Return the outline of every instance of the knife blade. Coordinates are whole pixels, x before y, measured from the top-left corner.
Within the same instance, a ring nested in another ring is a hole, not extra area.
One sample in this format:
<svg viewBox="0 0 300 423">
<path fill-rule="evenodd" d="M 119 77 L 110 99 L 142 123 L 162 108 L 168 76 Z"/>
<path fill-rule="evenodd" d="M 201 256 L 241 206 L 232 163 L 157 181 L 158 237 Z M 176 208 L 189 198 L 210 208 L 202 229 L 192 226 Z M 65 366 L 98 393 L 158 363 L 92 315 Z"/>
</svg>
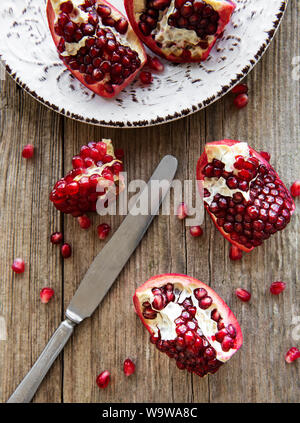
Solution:
<svg viewBox="0 0 300 423">
<path fill-rule="evenodd" d="M 55 360 L 64 347 L 74 331 L 74 327 L 94 312 L 101 302 L 143 237 L 153 219 L 158 212 L 160 206 L 168 192 L 177 169 L 177 158 L 167 154 L 161 161 L 154 172 L 147 185 L 143 190 L 126 217 L 111 239 L 100 252 L 94 260 L 84 277 L 73 297 L 66 311 L 66 318 L 55 332 L 49 342 L 32 368 L 9 399 L 7 403 L 23 403 L 30 402 L 42 381 Z M 138 214 L 136 213 L 138 209 L 145 212 Z M 157 191 L 159 185 L 163 189 Z"/>
</svg>

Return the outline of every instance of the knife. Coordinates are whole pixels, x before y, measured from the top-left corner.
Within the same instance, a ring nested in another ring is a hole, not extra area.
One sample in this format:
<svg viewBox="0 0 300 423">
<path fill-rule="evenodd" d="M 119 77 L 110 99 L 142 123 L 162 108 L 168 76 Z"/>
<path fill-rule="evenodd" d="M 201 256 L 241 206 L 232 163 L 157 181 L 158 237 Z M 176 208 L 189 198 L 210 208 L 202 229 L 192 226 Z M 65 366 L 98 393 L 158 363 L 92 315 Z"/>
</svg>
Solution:
<svg viewBox="0 0 300 423">
<path fill-rule="evenodd" d="M 74 295 L 65 313 L 66 319 L 62 322 L 37 360 L 32 368 L 6 403 L 26 403 L 30 402 L 48 371 L 64 347 L 74 331 L 75 326 L 91 315 L 101 302 L 136 248 L 139 244 L 154 217 L 158 212 L 161 204 L 168 192 L 177 169 L 177 158 L 167 154 L 161 161 L 147 184 L 114 235 L 97 256 L 88 270 Z M 156 190 L 158 195 L 153 195 L 154 189 L 159 183 L 162 190 Z M 144 212 L 137 215 L 138 209 Z"/>
</svg>

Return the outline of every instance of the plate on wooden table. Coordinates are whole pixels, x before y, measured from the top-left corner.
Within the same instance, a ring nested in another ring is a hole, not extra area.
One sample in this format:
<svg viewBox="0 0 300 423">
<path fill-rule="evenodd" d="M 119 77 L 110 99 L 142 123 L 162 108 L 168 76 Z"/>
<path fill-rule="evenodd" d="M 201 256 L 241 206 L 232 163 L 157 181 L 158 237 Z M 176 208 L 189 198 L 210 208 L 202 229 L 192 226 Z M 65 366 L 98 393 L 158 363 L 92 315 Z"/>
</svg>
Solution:
<svg viewBox="0 0 300 423">
<path fill-rule="evenodd" d="M 263 0 L 235 0 L 237 6 L 230 23 L 205 62 L 193 64 L 175 64 L 164 61 L 165 69 L 163 73 L 154 75 L 154 81 L 150 86 L 144 86 L 137 79 L 114 99 L 103 99 L 86 88 L 71 75 L 59 58 L 48 28 L 46 13 L 46 0 L 1 0 L 0 9 L 0 56 L 13 79 L 35 98 L 50 108 L 70 118 L 97 125 L 112 127 L 137 127 L 150 126 L 175 120 L 201 110 L 221 97 L 248 74 L 265 52 L 282 20 L 288 1 L 278 0 L 267 1 Z M 124 12 L 123 0 L 111 0 L 111 3 Z"/>
</svg>

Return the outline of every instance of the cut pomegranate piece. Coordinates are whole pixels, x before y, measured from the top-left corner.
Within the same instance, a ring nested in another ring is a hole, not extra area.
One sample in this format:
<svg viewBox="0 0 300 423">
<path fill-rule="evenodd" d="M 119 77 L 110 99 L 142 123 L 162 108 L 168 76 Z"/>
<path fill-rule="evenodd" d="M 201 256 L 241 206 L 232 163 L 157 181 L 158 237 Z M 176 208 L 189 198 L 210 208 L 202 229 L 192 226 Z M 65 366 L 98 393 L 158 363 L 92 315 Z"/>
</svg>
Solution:
<svg viewBox="0 0 300 423">
<path fill-rule="evenodd" d="M 285 361 L 290 364 L 291 363 L 300 358 L 300 350 L 298 348 L 294 347 L 290 348 L 288 352 L 287 352 L 285 357 Z"/>
<path fill-rule="evenodd" d="M 25 269 L 25 265 L 24 260 L 20 258 L 15 258 L 11 267 L 14 272 L 19 274 L 24 273 Z"/>
<path fill-rule="evenodd" d="M 96 205 L 99 200 L 98 207 L 105 207 L 109 198 L 113 200 L 124 188 L 123 180 L 119 174 L 123 169 L 122 162 L 115 157 L 113 146 L 110 140 L 104 139 L 100 142 L 92 142 L 87 145 L 82 146 L 79 155 L 72 158 L 73 168 L 74 169 L 56 183 L 50 195 L 50 199 L 54 204 L 57 209 L 65 213 L 69 213 L 76 217 L 84 215 L 87 211 L 96 211 Z"/>
<path fill-rule="evenodd" d="M 249 302 L 251 298 L 251 293 L 244 289 L 240 288 L 239 287 L 236 291 L 236 295 L 241 301 L 245 302 Z"/>
<path fill-rule="evenodd" d="M 295 209 L 295 205 L 289 192 L 271 165 L 257 152 L 246 143 L 230 140 L 225 140 L 209 143 L 205 146 L 205 150 L 198 161 L 197 168 L 197 181 L 203 181 L 204 191 L 204 204 L 215 224 L 224 237 L 239 248 L 247 252 L 260 245 L 273 234 L 285 228 L 289 222 Z"/>
<path fill-rule="evenodd" d="M 205 60 L 209 54 L 216 41 L 228 23 L 235 8 L 233 1 L 221 0 L 220 1 L 210 0 L 125 0 L 125 6 L 129 20 L 134 30 L 142 41 L 155 53 L 171 61 L 178 62 L 197 62 Z"/>
<path fill-rule="evenodd" d="M 104 389 L 107 387 L 110 381 L 110 373 L 106 370 L 99 374 L 96 380 L 96 382 L 99 388 Z"/>
<path fill-rule="evenodd" d="M 196 279 L 184 275 L 174 274 L 166 274 L 153 277 L 136 290 L 133 300 L 137 314 L 151 335 L 150 340 L 161 352 L 165 352 L 170 358 L 175 358 L 178 369 L 185 369 L 202 377 L 210 373 L 215 373 L 223 363 L 229 360 L 234 353 L 241 347 L 243 342 L 241 329 L 234 315 L 226 304 L 212 289 Z"/>
<path fill-rule="evenodd" d="M 124 362 L 123 366 L 123 370 L 125 375 L 128 376 L 132 375 L 135 371 L 135 365 L 132 361 L 131 359 L 127 358 Z"/>
<path fill-rule="evenodd" d="M 47 288 L 43 288 L 40 292 L 40 296 L 41 302 L 45 304 L 49 302 L 50 300 L 54 295 L 54 290 L 51 288 L 45 287 Z"/>
<path fill-rule="evenodd" d="M 273 282 L 270 287 L 270 292 L 274 295 L 278 295 L 284 291 L 286 287 L 286 283 L 279 281 L 275 282 Z"/>
<path fill-rule="evenodd" d="M 104 0 L 76 0 L 65 2 L 61 0 L 47 0 L 47 17 L 53 39 L 62 60 L 75 77 L 87 87 L 100 96 L 109 97 L 114 97 L 131 82 L 147 60 L 143 46 L 125 17 L 114 7 Z"/>
</svg>

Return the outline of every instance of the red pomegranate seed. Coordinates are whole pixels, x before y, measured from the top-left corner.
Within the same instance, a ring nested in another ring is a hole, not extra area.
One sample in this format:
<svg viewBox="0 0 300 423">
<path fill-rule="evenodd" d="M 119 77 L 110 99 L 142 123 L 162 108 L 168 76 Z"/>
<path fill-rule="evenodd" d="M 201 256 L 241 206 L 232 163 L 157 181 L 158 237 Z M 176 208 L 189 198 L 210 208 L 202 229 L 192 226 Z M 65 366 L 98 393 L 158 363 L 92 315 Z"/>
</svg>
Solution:
<svg viewBox="0 0 300 423">
<path fill-rule="evenodd" d="M 290 191 L 293 197 L 296 197 L 300 195 L 300 180 L 296 180 L 298 181 L 295 181 L 292 185 L 290 189 Z"/>
<path fill-rule="evenodd" d="M 69 258 L 71 256 L 72 252 L 71 246 L 68 244 L 66 243 L 62 245 L 61 249 L 61 253 L 64 259 L 65 258 Z"/>
<path fill-rule="evenodd" d="M 69 14 L 73 11 L 73 7 L 72 0 L 71 2 L 70 0 L 65 2 L 60 5 L 60 10 L 65 13 Z"/>
<path fill-rule="evenodd" d="M 190 234 L 194 237 L 199 237 L 203 235 L 203 231 L 201 227 L 199 226 L 192 226 L 190 229 Z"/>
<path fill-rule="evenodd" d="M 239 94 L 234 100 L 234 105 L 239 109 L 246 107 L 248 103 L 249 99 L 247 94 Z"/>
<path fill-rule="evenodd" d="M 110 381 L 110 373 L 106 370 L 99 374 L 96 380 L 96 382 L 99 388 L 103 389 L 107 387 Z"/>
<path fill-rule="evenodd" d="M 270 287 L 270 292 L 274 295 L 278 295 L 285 290 L 286 286 L 287 285 L 283 282 L 279 281 L 277 282 L 273 282 Z"/>
<path fill-rule="evenodd" d="M 60 244 L 62 242 L 63 238 L 63 234 L 60 232 L 55 232 L 51 235 L 50 239 L 51 243 L 56 244 Z"/>
<path fill-rule="evenodd" d="M 153 70 L 159 72 L 163 72 L 164 70 L 164 66 L 162 62 L 160 61 L 158 57 L 152 57 L 148 55 L 147 58 L 147 65 Z"/>
<path fill-rule="evenodd" d="M 86 229 L 87 229 L 91 226 L 91 222 L 90 218 L 86 215 L 82 215 L 77 218 L 79 224 L 81 228 Z"/>
<path fill-rule="evenodd" d="M 236 245 L 231 245 L 230 249 L 229 256 L 231 260 L 236 261 L 242 259 L 243 254 L 242 250 L 235 246 Z"/>
<path fill-rule="evenodd" d="M 241 301 L 245 302 L 249 302 L 251 298 L 251 293 L 244 289 L 240 288 L 239 287 L 236 291 L 236 295 Z"/>
<path fill-rule="evenodd" d="M 116 149 L 115 151 L 115 155 L 118 160 L 122 160 L 124 156 L 124 150 L 122 149 Z"/>
<path fill-rule="evenodd" d="M 260 154 L 265 160 L 269 162 L 271 157 L 270 153 L 269 153 L 265 151 L 261 151 Z"/>
<path fill-rule="evenodd" d="M 34 153 L 34 146 L 30 144 L 26 145 L 23 149 L 22 154 L 23 158 L 24 158 L 28 159 L 33 157 Z"/>
<path fill-rule="evenodd" d="M 176 214 L 178 218 L 178 219 L 182 220 L 186 218 L 188 215 L 188 210 L 187 205 L 183 202 L 178 206 Z"/>
<path fill-rule="evenodd" d="M 12 266 L 11 265 L 13 271 L 16 273 L 20 274 L 24 272 L 25 270 L 25 265 L 24 260 L 20 258 L 15 258 L 17 259 L 14 259 Z"/>
<path fill-rule="evenodd" d="M 132 375 L 135 371 L 135 365 L 132 361 L 131 359 L 127 358 L 124 362 L 123 367 L 124 373 L 127 377 L 128 376 Z"/>
<path fill-rule="evenodd" d="M 287 363 L 291 363 L 300 358 L 300 350 L 298 348 L 294 347 L 291 347 L 287 353 L 286 352 L 285 360 Z"/>
<path fill-rule="evenodd" d="M 232 93 L 237 95 L 240 94 L 247 94 L 248 92 L 248 88 L 247 84 L 237 84 L 231 91 Z"/>
<path fill-rule="evenodd" d="M 47 288 L 43 288 L 40 292 L 40 296 L 41 302 L 45 304 L 49 302 L 49 301 L 54 295 L 54 290 L 51 288 L 45 287 Z"/>
<path fill-rule="evenodd" d="M 151 73 L 146 71 L 142 71 L 140 74 L 140 81 L 144 84 L 148 84 L 152 83 L 153 79 L 152 75 Z"/>
<path fill-rule="evenodd" d="M 104 240 L 106 239 L 109 234 L 109 233 L 111 229 L 110 225 L 103 223 L 104 224 L 100 224 L 97 228 L 98 235 L 99 239 Z"/>
</svg>

